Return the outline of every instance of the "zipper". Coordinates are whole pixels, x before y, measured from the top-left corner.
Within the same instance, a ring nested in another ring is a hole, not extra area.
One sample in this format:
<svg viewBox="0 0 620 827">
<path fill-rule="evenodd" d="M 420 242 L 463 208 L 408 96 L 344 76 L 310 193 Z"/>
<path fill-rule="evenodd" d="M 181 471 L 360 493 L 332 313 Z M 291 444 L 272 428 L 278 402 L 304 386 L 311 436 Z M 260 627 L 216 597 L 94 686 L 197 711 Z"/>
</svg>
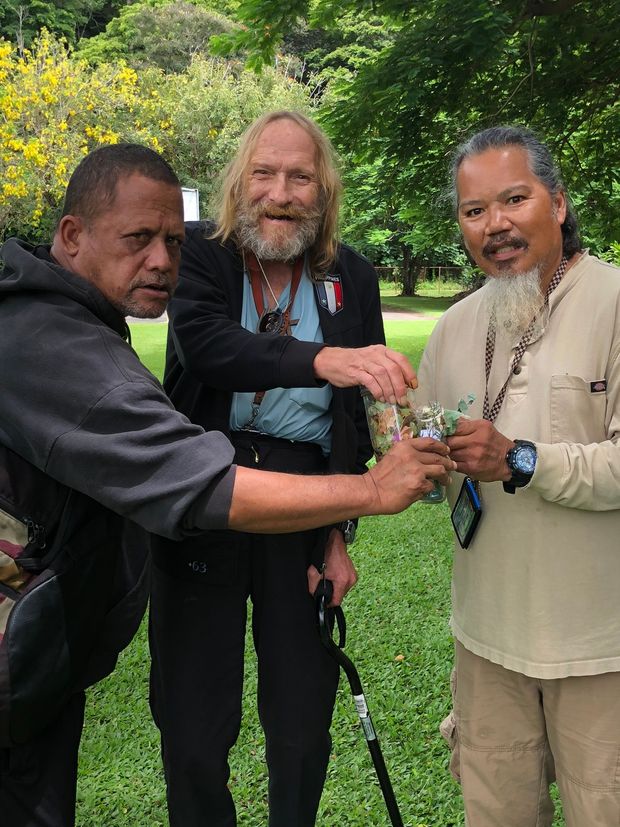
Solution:
<svg viewBox="0 0 620 827">
<path fill-rule="evenodd" d="M 35 522 L 29 518 L 21 518 L 27 528 L 28 534 L 28 544 L 34 544 L 38 549 L 43 550 L 46 546 L 46 532 L 45 527 Z"/>
<path fill-rule="evenodd" d="M 7 507 L 6 501 L 0 501 L 0 514 L 4 514 L 9 519 L 24 526 L 26 530 L 26 538 L 27 542 L 24 547 L 24 551 L 30 546 L 34 546 L 36 550 L 41 550 L 45 549 L 47 541 L 46 534 L 46 528 L 29 517 L 24 517 L 15 513 L 14 509 Z"/>
</svg>

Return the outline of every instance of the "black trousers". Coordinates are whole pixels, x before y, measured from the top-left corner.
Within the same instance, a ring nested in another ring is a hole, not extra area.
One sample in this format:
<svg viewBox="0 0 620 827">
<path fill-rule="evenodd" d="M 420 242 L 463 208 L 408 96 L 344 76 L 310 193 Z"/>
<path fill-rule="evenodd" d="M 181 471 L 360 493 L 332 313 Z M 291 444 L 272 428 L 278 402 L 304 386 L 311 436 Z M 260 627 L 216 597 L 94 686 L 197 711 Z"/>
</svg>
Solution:
<svg viewBox="0 0 620 827">
<path fill-rule="evenodd" d="M 75 823 L 75 807 L 79 743 L 82 731 L 84 711 L 84 692 L 75 694 L 54 723 L 25 745 L 0 750 L 0 827 L 72 827 Z"/>
<path fill-rule="evenodd" d="M 338 681 L 338 667 L 320 644 L 313 598 L 308 593 L 306 570 L 310 562 L 319 563 L 324 552 L 325 529 L 285 535 L 253 535 L 235 532 L 217 532 L 179 544 L 164 543 L 155 548 L 150 620 L 151 659 L 151 707 L 160 730 L 171 827 L 235 827 L 235 808 L 227 783 L 229 776 L 228 753 L 238 737 L 240 727 L 247 598 L 253 602 L 252 628 L 258 663 L 258 710 L 266 741 L 266 755 L 269 773 L 269 827 L 313 827 L 332 745 L 329 731 Z M 325 471 L 325 460 L 317 447 L 243 434 L 235 437 L 238 464 L 305 473 Z"/>
</svg>

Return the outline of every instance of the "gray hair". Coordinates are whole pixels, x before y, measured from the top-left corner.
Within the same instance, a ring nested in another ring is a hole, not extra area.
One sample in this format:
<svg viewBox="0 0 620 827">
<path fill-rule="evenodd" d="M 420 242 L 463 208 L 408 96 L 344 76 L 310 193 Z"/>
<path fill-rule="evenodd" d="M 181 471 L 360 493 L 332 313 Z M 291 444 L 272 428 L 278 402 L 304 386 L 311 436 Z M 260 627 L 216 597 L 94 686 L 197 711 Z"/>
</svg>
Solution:
<svg viewBox="0 0 620 827">
<path fill-rule="evenodd" d="M 517 146 L 523 148 L 527 154 L 529 169 L 547 189 L 552 197 L 561 192 L 565 193 L 567 207 L 566 218 L 561 227 L 563 240 L 563 254 L 568 258 L 581 249 L 581 243 L 576 215 L 568 197 L 558 169 L 548 148 L 528 129 L 518 126 L 498 126 L 488 128 L 475 134 L 457 148 L 453 154 L 450 170 L 450 193 L 454 210 L 458 208 L 457 175 L 461 165 L 466 158 L 478 155 L 490 149 L 497 149 L 509 146 Z"/>
</svg>

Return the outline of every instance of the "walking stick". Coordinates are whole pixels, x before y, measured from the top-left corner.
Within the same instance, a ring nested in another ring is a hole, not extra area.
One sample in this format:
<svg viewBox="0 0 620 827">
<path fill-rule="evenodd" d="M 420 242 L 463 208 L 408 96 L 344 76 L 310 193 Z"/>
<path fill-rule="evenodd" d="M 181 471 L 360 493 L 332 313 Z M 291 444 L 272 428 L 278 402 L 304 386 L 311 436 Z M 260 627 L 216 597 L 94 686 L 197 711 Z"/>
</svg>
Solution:
<svg viewBox="0 0 620 827">
<path fill-rule="evenodd" d="M 333 595 L 333 583 L 323 577 L 315 592 L 320 638 L 329 653 L 343 669 L 348 679 L 365 739 L 367 743 L 377 775 L 381 789 L 393 827 L 404 827 L 402 819 L 383 757 L 377 736 L 370 715 L 357 669 L 352 662 L 342 650 L 345 644 L 346 632 L 346 623 L 344 614 L 340 605 L 327 610 Z M 331 611 L 339 632 L 339 642 L 337 645 L 332 637 L 332 623 L 330 619 Z"/>
</svg>

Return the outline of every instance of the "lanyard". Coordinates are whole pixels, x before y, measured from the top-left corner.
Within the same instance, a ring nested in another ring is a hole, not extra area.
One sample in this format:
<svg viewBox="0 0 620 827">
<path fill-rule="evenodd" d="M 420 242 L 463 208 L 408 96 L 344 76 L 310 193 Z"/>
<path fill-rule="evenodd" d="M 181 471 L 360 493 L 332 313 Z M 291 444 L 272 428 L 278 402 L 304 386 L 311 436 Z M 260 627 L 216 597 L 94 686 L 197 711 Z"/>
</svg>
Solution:
<svg viewBox="0 0 620 827">
<path fill-rule="evenodd" d="M 277 307 L 273 310 L 265 312 L 261 278 L 261 273 L 271 288 L 255 254 L 249 251 L 245 254 L 254 302 L 259 318 L 259 332 L 273 333 L 281 335 L 291 335 L 290 327 L 298 321 L 289 319 L 301 277 L 304 263 L 304 256 L 300 256 L 294 263 L 288 302 L 286 308 L 282 311 Z M 255 392 L 251 405 L 251 416 L 247 423 L 243 426 L 243 430 L 253 430 L 266 390 L 260 390 Z"/>
<path fill-rule="evenodd" d="M 291 320 L 290 316 L 298 287 L 300 282 L 304 263 L 304 256 L 297 257 L 293 266 L 289 298 L 286 308 L 282 310 L 278 307 L 276 298 L 276 308 L 265 311 L 261 277 L 262 276 L 270 289 L 270 285 L 260 263 L 252 251 L 248 251 L 245 255 L 255 305 L 259 319 L 258 332 L 274 333 L 284 335 L 291 335 L 291 327 L 298 320 Z"/>
<path fill-rule="evenodd" d="M 485 389 L 485 395 L 483 407 L 483 418 L 493 423 L 498 415 L 504 400 L 508 384 L 512 375 L 519 364 L 531 340 L 536 320 L 539 316 L 538 312 L 533 319 L 517 345 L 510 366 L 508 376 L 491 407 L 488 392 L 488 385 L 494 354 L 496 339 L 496 331 L 495 320 L 492 316 L 489 322 L 487 333 L 485 353 L 485 374 L 486 378 Z M 549 302 L 549 297 L 559 284 L 566 270 L 567 258 L 563 256 L 559 266 L 554 275 L 548 287 L 544 297 L 544 304 L 539 313 L 547 309 Z"/>
</svg>

